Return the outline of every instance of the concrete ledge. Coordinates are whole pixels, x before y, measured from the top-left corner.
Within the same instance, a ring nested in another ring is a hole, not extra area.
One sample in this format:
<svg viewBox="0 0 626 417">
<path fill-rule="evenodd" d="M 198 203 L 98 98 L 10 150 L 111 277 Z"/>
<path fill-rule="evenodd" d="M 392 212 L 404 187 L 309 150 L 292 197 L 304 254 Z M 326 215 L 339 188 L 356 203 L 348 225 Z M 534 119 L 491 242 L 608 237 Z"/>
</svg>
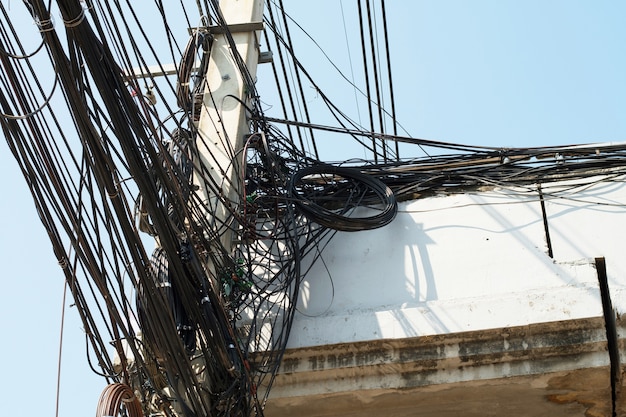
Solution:
<svg viewBox="0 0 626 417">
<path fill-rule="evenodd" d="M 279 373 L 274 384 L 268 406 L 273 411 L 266 414 L 272 416 L 289 415 L 350 415 L 342 406 L 356 402 L 371 409 L 373 399 L 380 395 L 399 397 L 391 403 L 399 410 L 404 407 L 410 410 L 416 399 L 436 391 L 441 395 L 440 404 L 447 403 L 457 408 L 459 400 L 446 396 L 452 393 L 460 399 L 465 391 L 479 393 L 485 398 L 501 390 L 502 401 L 510 395 L 531 398 L 553 399 L 548 408 L 550 413 L 556 412 L 551 408 L 561 401 L 560 409 L 567 409 L 565 415 L 580 415 L 571 407 L 561 405 L 579 402 L 566 396 L 567 387 L 559 387 L 554 378 L 563 378 L 568 381 L 567 374 L 576 373 L 575 381 L 579 383 L 592 378 L 595 382 L 586 395 L 595 397 L 593 404 L 610 404 L 609 361 L 603 317 L 588 318 L 496 329 L 410 338 L 339 344 L 287 350 Z M 311 401 L 322 400 L 329 414 L 318 414 L 310 407 Z M 398 415 L 388 409 L 371 415 Z M 550 415 L 546 409 L 545 414 L 521 413 L 516 415 Z M 589 372 L 589 377 L 582 377 L 580 372 Z M 337 402 L 335 409 L 329 405 L 332 401 Z"/>
<path fill-rule="evenodd" d="M 578 370 L 487 380 L 466 382 L 402 389 L 384 389 L 276 399 L 270 399 L 265 410 L 265 416 L 278 417 L 296 416 L 307 417 L 328 417 L 332 416 L 351 417 L 416 417 L 500 417 L 504 416 L 543 417 L 605 417 L 611 415 L 609 372 L 608 366 Z M 626 410 L 623 402 L 618 409 L 618 415 Z"/>
</svg>

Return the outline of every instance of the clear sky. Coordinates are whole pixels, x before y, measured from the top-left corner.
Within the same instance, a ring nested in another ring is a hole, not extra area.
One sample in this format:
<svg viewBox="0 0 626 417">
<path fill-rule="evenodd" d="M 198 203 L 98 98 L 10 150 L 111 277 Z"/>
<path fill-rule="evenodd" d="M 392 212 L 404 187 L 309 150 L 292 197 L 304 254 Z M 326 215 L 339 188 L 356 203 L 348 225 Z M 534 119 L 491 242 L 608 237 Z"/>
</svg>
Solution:
<svg viewBox="0 0 626 417">
<path fill-rule="evenodd" d="M 623 50 L 626 43 L 626 3 L 618 1 L 533 1 L 475 0 L 456 1 L 386 0 L 398 118 L 412 136 L 442 141 L 491 146 L 517 147 L 612 141 L 626 141 L 626 55 Z M 51 246 L 35 212 L 29 191 L 5 143 L 0 140 L 0 167 L 3 195 L 0 207 L 0 261 L 3 266 L 3 289 L 0 293 L 0 326 L 2 330 L 3 390 L 7 399 L 2 411 L 8 415 L 54 415 L 58 351 L 63 289 L 63 277 L 51 250 Z M 358 85 L 362 77 L 360 45 L 354 41 L 358 35 L 354 2 L 331 0 L 311 2 L 284 0 L 286 9 L 318 42 L 340 69 L 352 79 L 348 56 L 352 57 L 354 78 Z M 68 299 L 62 367 L 60 416 L 67 417 L 92 415 L 105 380 L 91 373 L 85 357 L 85 338 L 75 311 Z M 297 38 L 296 52 L 324 91 L 352 117 L 366 125 L 366 111 L 362 103 L 357 108 L 353 88 L 334 71 L 314 47 L 299 36 L 292 25 L 292 35 Z M 274 96 L 261 96 L 268 108 L 278 106 Z M 309 103 L 314 116 L 321 108 L 313 95 Z M 263 69 L 259 71 L 259 91 L 269 72 Z M 347 150 L 336 155 L 360 157 Z M 21 2 L 13 2 L 12 8 L 22 7 Z M 303 88 L 312 90 L 306 81 Z M 326 143 L 327 149 L 337 145 Z"/>
</svg>

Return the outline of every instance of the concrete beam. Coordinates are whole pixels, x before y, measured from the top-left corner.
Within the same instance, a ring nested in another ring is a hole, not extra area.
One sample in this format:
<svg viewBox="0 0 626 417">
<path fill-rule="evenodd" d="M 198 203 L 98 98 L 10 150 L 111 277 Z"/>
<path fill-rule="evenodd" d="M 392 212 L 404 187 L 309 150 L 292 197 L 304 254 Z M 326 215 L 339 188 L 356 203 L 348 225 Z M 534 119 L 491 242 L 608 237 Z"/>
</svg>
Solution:
<svg viewBox="0 0 626 417">
<path fill-rule="evenodd" d="M 420 416 L 441 415 L 544 415 L 557 416 L 610 415 L 611 395 L 606 333 L 603 317 L 590 318 L 442 335 L 330 345 L 287 350 L 266 409 L 267 415 L 332 416 L 347 416 L 356 409 L 358 415 L 415 415 L 418 407 Z M 433 414 L 424 412 L 429 406 Z M 586 414 L 591 410 L 600 414 Z"/>
</svg>

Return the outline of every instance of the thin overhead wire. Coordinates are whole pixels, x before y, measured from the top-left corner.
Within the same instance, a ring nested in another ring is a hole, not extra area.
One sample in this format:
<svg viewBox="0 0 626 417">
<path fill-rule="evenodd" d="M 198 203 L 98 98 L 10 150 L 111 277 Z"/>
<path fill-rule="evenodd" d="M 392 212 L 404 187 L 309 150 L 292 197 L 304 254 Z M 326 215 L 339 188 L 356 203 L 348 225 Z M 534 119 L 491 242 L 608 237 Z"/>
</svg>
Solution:
<svg viewBox="0 0 626 417">
<path fill-rule="evenodd" d="M 389 83 L 389 91 L 391 107 L 391 112 L 393 131 L 394 136 L 398 136 L 395 102 L 394 88 L 393 84 L 392 67 L 390 55 L 390 46 L 386 11 L 385 0 L 381 0 L 381 4 L 384 36 L 385 51 L 385 55 L 387 66 L 387 74 Z M 399 142 L 395 142 L 395 149 L 396 159 L 400 160 Z"/>
<path fill-rule="evenodd" d="M 373 136 L 375 131 L 374 124 L 374 118 L 372 108 L 373 100 L 371 96 L 371 92 L 369 74 L 369 66 L 367 62 L 367 56 L 365 32 L 364 26 L 365 24 L 362 9 L 362 2 L 359 0 L 358 5 L 359 25 L 361 42 L 361 46 L 363 62 L 363 67 L 365 79 L 365 88 L 367 93 L 368 113 L 370 125 L 370 130 Z M 372 149 L 374 162 L 378 164 L 378 154 L 376 141 L 372 136 Z"/>
<path fill-rule="evenodd" d="M 295 69 L 295 74 L 297 82 L 298 90 L 299 91 L 304 112 L 305 119 L 308 124 L 310 121 L 310 116 L 303 89 L 302 82 L 300 74 L 299 68 L 296 64 Z M 280 8 L 287 42 L 289 45 L 293 45 L 291 38 L 288 22 L 287 16 L 284 11 L 283 0 L 279 0 Z M 310 140 L 313 147 L 313 153 L 315 158 L 319 160 L 319 155 L 315 141 L 313 131 L 309 131 L 310 133 Z M 292 51 L 293 54 L 293 48 Z"/>
<path fill-rule="evenodd" d="M 373 81 L 376 98 L 378 118 L 378 124 L 379 128 L 378 131 L 383 132 L 385 131 L 382 108 L 384 104 L 381 94 L 380 87 L 381 81 L 379 78 L 379 71 L 378 67 L 379 55 L 377 52 L 377 42 L 376 40 L 374 23 L 372 15 L 372 7 L 370 1 L 366 0 L 367 18 L 367 24 L 369 32 L 369 37 L 371 64 L 372 71 L 374 79 Z M 388 157 L 386 144 L 384 142 L 381 144 L 383 161 L 387 162 Z M 376 130 L 372 129 L 372 133 Z"/>
<path fill-rule="evenodd" d="M 348 35 L 348 31 L 345 18 L 345 14 L 343 6 L 343 0 L 339 1 L 340 6 L 345 38 L 346 42 L 346 46 L 348 58 L 350 65 L 350 82 L 353 86 L 355 101 L 355 105 L 357 112 L 357 116 L 359 124 L 361 124 L 361 118 L 358 97 L 357 93 L 358 89 L 355 83 L 354 69 L 352 59 L 350 45 Z"/>
</svg>

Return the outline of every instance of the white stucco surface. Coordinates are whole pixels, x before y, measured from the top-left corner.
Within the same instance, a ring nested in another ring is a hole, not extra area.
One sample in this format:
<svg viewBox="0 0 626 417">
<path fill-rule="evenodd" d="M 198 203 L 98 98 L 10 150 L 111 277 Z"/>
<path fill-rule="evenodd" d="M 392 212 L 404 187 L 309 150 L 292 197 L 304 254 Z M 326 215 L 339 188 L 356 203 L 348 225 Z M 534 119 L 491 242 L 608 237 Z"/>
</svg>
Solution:
<svg viewBox="0 0 626 417">
<path fill-rule="evenodd" d="M 626 190 L 622 178 L 598 177 L 583 184 L 569 183 L 542 184 L 553 257 L 548 256 L 548 244 L 537 186 L 515 189 L 494 189 L 426 198 L 400 203 L 397 217 L 390 225 L 371 231 L 336 234 L 322 252 L 322 259 L 315 264 L 303 283 L 289 347 L 315 346 L 335 343 L 450 333 L 600 316 L 602 309 L 594 258 L 605 257 L 614 307 L 620 312 L 626 309 L 621 296 L 626 286 L 626 261 L 621 242 L 626 233 L 625 214 Z"/>
</svg>

